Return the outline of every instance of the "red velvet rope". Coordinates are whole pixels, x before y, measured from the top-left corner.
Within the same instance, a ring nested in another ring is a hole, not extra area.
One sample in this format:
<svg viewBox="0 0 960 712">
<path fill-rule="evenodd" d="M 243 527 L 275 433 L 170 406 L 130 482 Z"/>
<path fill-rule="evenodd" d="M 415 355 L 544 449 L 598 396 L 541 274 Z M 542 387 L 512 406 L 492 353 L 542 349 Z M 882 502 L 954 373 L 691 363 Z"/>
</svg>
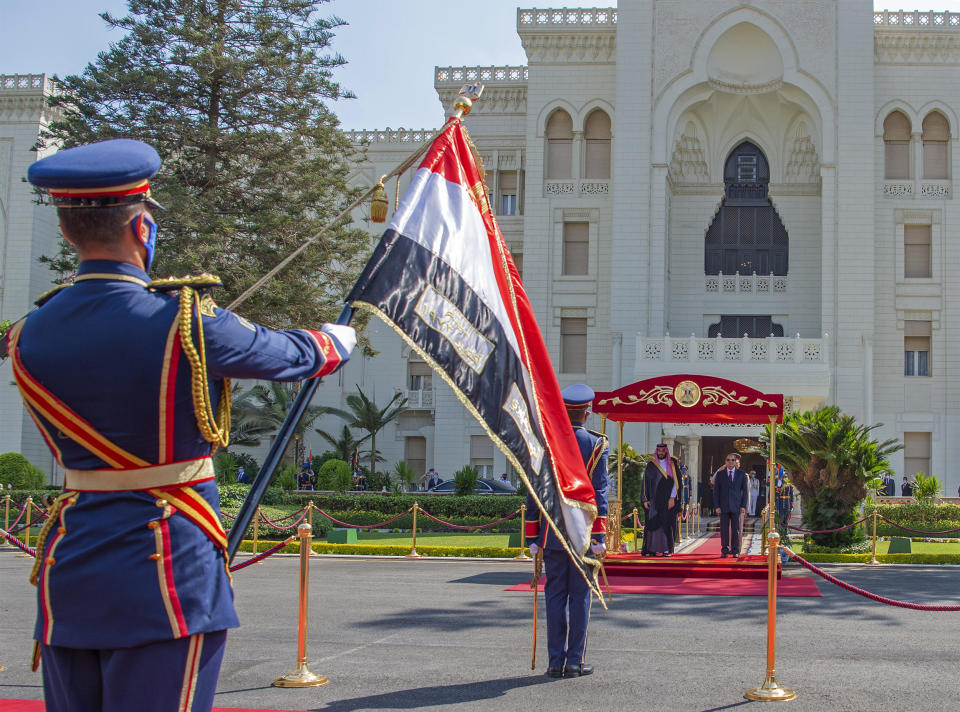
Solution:
<svg viewBox="0 0 960 712">
<path fill-rule="evenodd" d="M 316 509 L 317 512 L 329 520 L 339 525 L 350 528 L 363 529 L 370 529 L 382 527 L 388 524 L 393 523 L 412 511 L 414 507 L 410 507 L 405 511 L 395 517 L 384 522 L 368 525 L 356 525 L 339 521 L 320 509 Z"/>
<path fill-rule="evenodd" d="M 919 534 L 930 535 L 940 535 L 960 532 L 960 528 L 940 531 L 927 531 L 912 529 L 904 526 L 887 518 L 885 516 L 878 513 L 878 518 L 882 519 L 886 522 L 905 531 Z"/>
<path fill-rule="evenodd" d="M 954 612 L 960 611 L 960 605 L 943 606 L 927 605 L 893 599 L 875 594 L 847 583 L 831 575 L 802 558 L 787 547 L 782 547 L 785 552 L 796 562 L 828 581 L 850 592 L 883 604 L 913 610 L 923 611 Z"/>
<path fill-rule="evenodd" d="M 39 507 L 35 502 L 31 501 L 31 504 L 36 511 L 45 519 L 49 518 L 49 515 L 46 509 Z"/>
<path fill-rule="evenodd" d="M 19 514 L 16 519 L 10 527 L 10 530 L 13 531 L 19 522 L 21 518 L 23 518 L 25 510 L 25 508 L 21 508 Z"/>
<path fill-rule="evenodd" d="M 854 527 L 861 523 L 866 521 L 870 517 L 865 517 L 849 525 L 837 528 L 824 530 L 813 530 L 787 525 L 788 528 L 800 532 L 818 534 L 833 533 Z"/>
<path fill-rule="evenodd" d="M 270 520 L 261 513 L 260 518 L 267 523 L 279 530 L 289 530 L 299 525 L 307 516 L 307 511 L 304 509 L 299 519 L 291 524 L 287 526 L 280 525 L 279 522 L 290 518 L 289 516 L 273 521 Z M 292 514 L 295 515 L 300 512 L 296 512 Z"/>
<path fill-rule="evenodd" d="M 298 537 L 291 536 L 283 541 L 267 550 L 240 563 L 230 567 L 230 572 L 238 571 L 277 553 Z"/>
<path fill-rule="evenodd" d="M 36 550 L 27 546 L 21 541 L 4 530 L 0 528 L 0 535 L 9 542 L 19 549 L 32 557 L 36 557 Z"/>
<path fill-rule="evenodd" d="M 507 516 L 499 520 L 487 524 L 470 526 L 466 525 L 456 525 L 442 520 L 432 515 L 421 507 L 419 510 L 421 514 L 438 523 L 451 528 L 459 530 L 477 530 L 490 528 L 509 520 L 513 518 L 522 511 L 519 509 Z"/>
</svg>

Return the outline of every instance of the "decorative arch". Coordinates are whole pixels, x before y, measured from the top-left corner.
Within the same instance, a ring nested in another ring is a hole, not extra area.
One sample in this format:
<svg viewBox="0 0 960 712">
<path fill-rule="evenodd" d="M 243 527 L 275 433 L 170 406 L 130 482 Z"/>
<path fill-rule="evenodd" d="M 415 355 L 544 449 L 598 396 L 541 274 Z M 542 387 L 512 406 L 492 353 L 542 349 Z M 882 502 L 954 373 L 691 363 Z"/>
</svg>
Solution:
<svg viewBox="0 0 960 712">
<path fill-rule="evenodd" d="M 920 125 L 922 125 L 922 121 L 931 111 L 936 111 L 942 114 L 948 123 L 951 137 L 958 137 L 958 121 L 957 116 L 953 109 L 939 100 L 934 100 L 923 105 L 917 112 L 917 117 L 920 118 Z"/>
<path fill-rule="evenodd" d="M 786 228 L 769 197 L 770 165 L 762 150 L 753 141 L 743 140 L 729 153 L 724 163 L 724 198 L 704 236 L 704 270 L 706 275 L 730 274 L 787 275 L 789 266 L 789 240 Z"/>
<path fill-rule="evenodd" d="M 583 104 L 575 116 L 574 121 L 574 131 L 583 131 L 587 117 L 595 110 L 599 109 L 604 111 L 609 117 L 611 121 L 611 136 L 613 135 L 614 125 L 614 107 L 607 101 L 599 98 L 595 98 Z"/>
<path fill-rule="evenodd" d="M 546 138 L 546 125 L 549 118 L 557 109 L 561 109 L 567 112 L 574 121 L 574 130 L 577 130 L 577 118 L 580 114 L 575 107 L 569 102 L 563 99 L 558 98 L 551 101 L 543 106 L 537 116 L 537 138 Z"/>
<path fill-rule="evenodd" d="M 894 111 L 899 111 L 905 115 L 909 120 L 912 127 L 919 127 L 920 123 L 919 114 L 911 105 L 904 101 L 899 99 L 895 99 L 885 104 L 877 113 L 875 119 L 875 134 L 878 138 L 882 138 L 884 134 L 884 124 L 888 116 Z"/>
<path fill-rule="evenodd" d="M 716 90 L 707 83 L 709 75 L 707 65 L 711 50 L 719 38 L 730 29 L 744 22 L 755 25 L 769 36 L 780 52 L 783 64 L 782 91 L 793 87 L 807 99 L 802 104 L 811 117 L 811 129 L 824 138 L 835 134 L 833 100 L 824 86 L 799 68 L 796 46 L 784 28 L 772 17 L 755 8 L 740 7 L 721 16 L 703 32 L 696 42 L 689 71 L 679 75 L 671 81 L 656 99 L 653 114 L 653 162 L 667 163 L 668 137 L 676 135 L 677 122 L 686 109 L 698 101 L 698 94 L 706 95 Z M 821 139 L 817 141 L 821 148 L 823 162 L 831 163 L 835 160 L 833 142 Z M 702 88 L 702 92 L 690 92 L 696 88 Z M 800 97 L 792 97 L 795 102 Z"/>
</svg>

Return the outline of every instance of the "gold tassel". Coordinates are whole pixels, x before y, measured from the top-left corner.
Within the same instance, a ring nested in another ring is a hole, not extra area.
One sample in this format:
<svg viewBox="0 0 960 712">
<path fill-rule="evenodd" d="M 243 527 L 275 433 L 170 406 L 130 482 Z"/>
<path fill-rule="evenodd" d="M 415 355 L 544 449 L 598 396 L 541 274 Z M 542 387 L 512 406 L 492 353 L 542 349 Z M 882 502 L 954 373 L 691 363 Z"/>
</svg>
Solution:
<svg viewBox="0 0 960 712">
<path fill-rule="evenodd" d="M 374 194 L 371 199 L 370 212 L 370 217 L 373 222 L 378 223 L 382 223 L 386 221 L 388 206 L 388 201 L 382 180 L 376 185 Z"/>
</svg>

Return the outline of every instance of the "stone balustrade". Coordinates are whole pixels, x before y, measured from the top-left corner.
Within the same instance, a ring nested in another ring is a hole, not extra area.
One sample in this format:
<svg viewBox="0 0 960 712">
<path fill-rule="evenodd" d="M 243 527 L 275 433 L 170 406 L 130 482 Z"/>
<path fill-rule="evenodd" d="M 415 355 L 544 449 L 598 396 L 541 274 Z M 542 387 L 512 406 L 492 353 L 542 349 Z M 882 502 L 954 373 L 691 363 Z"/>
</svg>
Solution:
<svg viewBox="0 0 960 712">
<path fill-rule="evenodd" d="M 52 91 L 53 87 L 53 81 L 44 74 L 0 74 L 0 92 L 7 92 L 14 91 L 19 92 L 26 91 Z"/>
<path fill-rule="evenodd" d="M 477 66 L 465 67 L 435 67 L 435 85 L 439 87 L 446 84 L 459 85 L 465 82 L 480 82 L 485 85 L 495 85 L 499 83 L 510 83 L 525 82 L 528 78 L 528 68 L 524 66 Z"/>
<path fill-rule="evenodd" d="M 394 130 L 389 128 L 384 129 L 361 130 L 348 130 L 343 132 L 344 136 L 349 140 L 355 143 L 384 144 L 413 144 L 423 143 L 431 139 L 436 133 L 437 129 L 407 129 L 401 128 Z"/>
<path fill-rule="evenodd" d="M 807 364 L 828 365 L 828 335 L 818 339 L 794 337 L 738 338 L 699 338 L 692 335 L 686 338 L 675 338 L 668 335 L 661 337 L 637 336 L 637 363 L 662 362 L 710 363 L 779 364 Z M 697 373 L 697 367 L 692 365 L 691 370 Z"/>
<path fill-rule="evenodd" d="M 906 28 L 941 30 L 945 29 L 960 30 L 960 13 L 940 11 L 893 11 L 886 10 L 874 12 L 874 26 L 887 27 L 899 29 Z"/>
<path fill-rule="evenodd" d="M 721 273 L 717 275 L 705 275 L 705 292 L 710 295 L 719 294 L 755 294 L 759 295 L 772 294 L 783 294 L 787 292 L 788 280 L 787 275 L 759 275 L 755 273 L 749 275 L 737 273 L 730 275 Z"/>
<path fill-rule="evenodd" d="M 407 390 L 407 401 L 406 406 L 411 409 L 428 409 L 432 410 L 434 406 L 433 401 L 433 389 L 422 389 L 418 390 Z"/>
<path fill-rule="evenodd" d="M 608 28 L 617 25 L 617 8 L 583 8 L 525 9 L 517 9 L 517 21 L 518 29 L 541 26 L 564 27 L 575 27 L 579 29 L 590 27 Z"/>
</svg>

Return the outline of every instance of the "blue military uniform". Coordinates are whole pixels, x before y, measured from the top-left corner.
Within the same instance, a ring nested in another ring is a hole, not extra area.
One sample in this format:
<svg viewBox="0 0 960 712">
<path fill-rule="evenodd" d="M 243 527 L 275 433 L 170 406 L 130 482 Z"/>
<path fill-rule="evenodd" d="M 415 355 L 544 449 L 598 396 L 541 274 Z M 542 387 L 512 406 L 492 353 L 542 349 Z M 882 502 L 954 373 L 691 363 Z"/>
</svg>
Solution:
<svg viewBox="0 0 960 712">
<path fill-rule="evenodd" d="M 32 577 L 38 585 L 38 614 L 34 637 L 41 645 L 47 710 L 126 709 L 210 709 L 227 629 L 238 625 L 210 454 L 229 432 L 229 423 L 213 414 L 229 412 L 229 378 L 296 380 L 329 374 L 349 358 L 349 351 L 330 332 L 301 330 L 272 331 L 216 306 L 208 290 L 216 278 L 152 281 L 138 265 L 108 260 L 83 260 L 72 284 L 47 297 L 39 308 L 10 330 L 8 345 L 16 380 L 28 411 L 65 472 L 64 492 L 54 504 Z M 140 142 L 112 141 L 64 151 L 33 165 L 30 181 L 50 189 L 59 208 L 114 206 L 110 189 L 123 167 L 153 150 Z M 86 188 L 78 193 L 53 184 L 77 164 L 85 168 L 93 161 L 90 173 L 106 184 L 100 192 L 73 173 L 69 179 Z M 132 177 L 145 181 L 160 166 L 158 156 Z M 148 698 L 132 703 L 135 693 Z M 146 203 L 148 188 L 139 194 Z"/>
<path fill-rule="evenodd" d="M 546 580 L 544 589 L 547 624 L 548 672 L 582 667 L 585 653 L 591 600 L 589 585 L 551 528 L 541 524 L 540 512 L 532 494 L 527 494 L 525 532 L 528 546 L 533 542 L 542 549 Z M 604 435 L 587 429 L 583 423 L 574 422 L 572 425 L 582 458 L 590 476 L 596 497 L 597 515 L 592 527 L 591 540 L 603 543 L 606 529 L 608 476 L 607 472 L 608 442 Z M 580 384 L 565 388 L 562 393 L 565 404 L 571 408 L 590 406 L 595 394 L 589 387 Z"/>
<path fill-rule="evenodd" d="M 779 467 L 777 471 L 775 480 L 776 510 L 779 520 L 783 525 L 787 524 L 791 515 L 794 505 L 794 492 L 792 486 L 786 478 L 783 468 Z"/>
</svg>

